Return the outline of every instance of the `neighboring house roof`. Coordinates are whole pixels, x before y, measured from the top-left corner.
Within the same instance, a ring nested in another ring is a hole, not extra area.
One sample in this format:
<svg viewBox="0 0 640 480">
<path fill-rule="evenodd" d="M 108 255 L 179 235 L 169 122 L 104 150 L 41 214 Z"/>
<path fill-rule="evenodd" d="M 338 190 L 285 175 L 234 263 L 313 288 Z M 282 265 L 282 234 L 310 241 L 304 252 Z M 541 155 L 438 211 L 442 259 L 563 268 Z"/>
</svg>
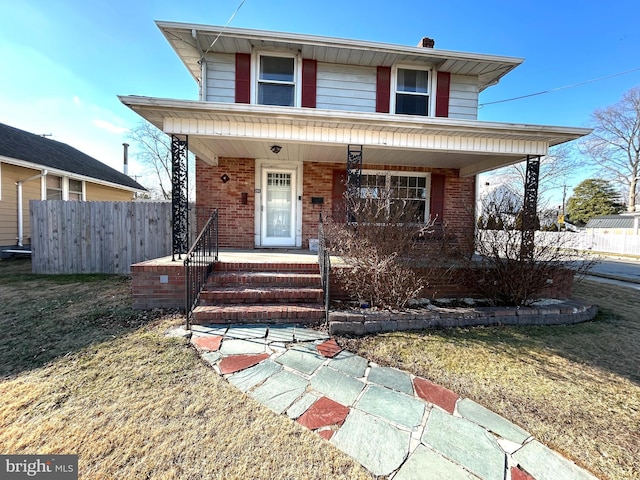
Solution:
<svg viewBox="0 0 640 480">
<path fill-rule="evenodd" d="M 594 217 L 588 221 L 585 228 L 597 228 L 620 229 L 628 228 L 629 229 L 634 228 L 634 216 L 628 215 L 604 215 L 602 216 Z"/>
<path fill-rule="evenodd" d="M 66 144 L 37 135 L 0 123 L 0 156 L 9 160 L 14 159 L 51 169 L 97 180 L 101 183 L 105 183 L 124 188 L 128 190 L 145 191 L 144 187 L 125 174 L 114 169 L 94 158 Z"/>
</svg>

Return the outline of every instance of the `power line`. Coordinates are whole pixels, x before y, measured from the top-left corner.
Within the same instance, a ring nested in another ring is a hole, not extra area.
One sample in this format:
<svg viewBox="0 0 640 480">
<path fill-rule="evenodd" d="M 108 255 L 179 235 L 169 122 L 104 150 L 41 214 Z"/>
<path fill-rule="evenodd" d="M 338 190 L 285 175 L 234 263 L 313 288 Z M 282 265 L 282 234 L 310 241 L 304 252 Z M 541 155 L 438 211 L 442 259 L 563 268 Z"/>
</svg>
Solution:
<svg viewBox="0 0 640 480">
<path fill-rule="evenodd" d="M 231 22 L 245 2 L 247 0 L 242 0 L 238 6 L 216 37 L 211 44 L 202 54 L 199 60 L 200 63 L 209 51 L 215 44 Z"/>
<path fill-rule="evenodd" d="M 489 105 L 503 103 L 531 97 L 540 95 L 565 89 L 571 88 L 582 85 L 599 81 L 634 72 L 640 70 L 640 67 L 636 67 L 636 68 L 622 72 L 617 73 L 584 81 L 575 83 L 568 85 L 534 93 L 506 99 L 491 102 L 487 102 L 479 104 L 479 108 Z"/>
</svg>

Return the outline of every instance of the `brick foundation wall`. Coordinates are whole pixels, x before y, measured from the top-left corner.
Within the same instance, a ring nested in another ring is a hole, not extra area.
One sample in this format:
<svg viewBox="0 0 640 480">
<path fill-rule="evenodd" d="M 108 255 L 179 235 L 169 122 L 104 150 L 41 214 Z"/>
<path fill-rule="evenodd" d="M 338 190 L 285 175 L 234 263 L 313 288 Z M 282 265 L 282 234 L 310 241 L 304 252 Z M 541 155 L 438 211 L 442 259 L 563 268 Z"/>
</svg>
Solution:
<svg viewBox="0 0 640 480">
<path fill-rule="evenodd" d="M 461 298 L 468 297 L 475 298 L 479 297 L 472 289 L 461 282 L 462 269 L 416 269 L 427 282 L 429 286 L 422 291 L 421 298 Z M 572 298 L 574 271 L 564 269 L 556 272 L 553 278 L 553 282 L 540 294 L 544 298 L 565 299 Z M 332 272 L 330 280 L 330 292 L 331 300 L 351 300 L 337 274 L 336 269 L 350 267 L 332 267 Z"/>
<path fill-rule="evenodd" d="M 175 308 L 184 309 L 185 303 L 185 287 L 184 266 L 182 261 L 171 262 L 170 259 L 156 259 L 138 263 L 131 266 L 133 309 L 142 310 L 157 308 Z"/>
</svg>

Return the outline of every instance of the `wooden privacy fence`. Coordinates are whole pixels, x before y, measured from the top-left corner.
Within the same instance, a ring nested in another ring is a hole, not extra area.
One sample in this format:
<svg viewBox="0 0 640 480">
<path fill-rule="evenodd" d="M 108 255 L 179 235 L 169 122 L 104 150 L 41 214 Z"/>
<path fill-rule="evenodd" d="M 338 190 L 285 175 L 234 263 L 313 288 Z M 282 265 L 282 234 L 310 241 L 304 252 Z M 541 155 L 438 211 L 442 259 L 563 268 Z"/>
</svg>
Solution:
<svg viewBox="0 0 640 480">
<path fill-rule="evenodd" d="M 172 254 L 171 202 L 85 202 L 52 200 L 46 201 L 31 201 L 30 203 L 32 262 L 32 272 L 43 274 L 78 273 L 100 273 L 129 274 L 131 264 Z M 195 209 L 191 206 L 190 215 L 192 230 L 197 227 L 193 213 Z M 190 238 L 195 238 L 191 231 Z"/>
</svg>

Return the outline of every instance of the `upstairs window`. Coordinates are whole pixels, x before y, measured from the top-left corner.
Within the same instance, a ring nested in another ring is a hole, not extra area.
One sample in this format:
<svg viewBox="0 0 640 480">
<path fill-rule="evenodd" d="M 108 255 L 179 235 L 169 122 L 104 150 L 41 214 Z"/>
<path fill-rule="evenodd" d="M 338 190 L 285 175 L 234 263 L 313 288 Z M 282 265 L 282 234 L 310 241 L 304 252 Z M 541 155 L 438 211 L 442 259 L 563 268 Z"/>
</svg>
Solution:
<svg viewBox="0 0 640 480">
<path fill-rule="evenodd" d="M 62 200 L 63 196 L 62 177 L 53 175 L 46 175 L 46 200 Z"/>
<path fill-rule="evenodd" d="M 429 114 L 429 72 L 424 70 L 416 70 L 401 68 L 397 68 L 397 74 L 396 83 L 395 114 L 402 114 L 426 116 Z"/>
<path fill-rule="evenodd" d="M 82 181 L 78 180 L 69 179 L 69 196 L 68 200 L 73 200 L 80 201 L 83 199 L 82 190 Z"/>
<path fill-rule="evenodd" d="M 259 65 L 258 88 L 258 104 L 266 105 L 289 106 L 293 107 L 295 104 L 295 59 L 292 57 L 268 56 L 260 56 Z"/>
</svg>

